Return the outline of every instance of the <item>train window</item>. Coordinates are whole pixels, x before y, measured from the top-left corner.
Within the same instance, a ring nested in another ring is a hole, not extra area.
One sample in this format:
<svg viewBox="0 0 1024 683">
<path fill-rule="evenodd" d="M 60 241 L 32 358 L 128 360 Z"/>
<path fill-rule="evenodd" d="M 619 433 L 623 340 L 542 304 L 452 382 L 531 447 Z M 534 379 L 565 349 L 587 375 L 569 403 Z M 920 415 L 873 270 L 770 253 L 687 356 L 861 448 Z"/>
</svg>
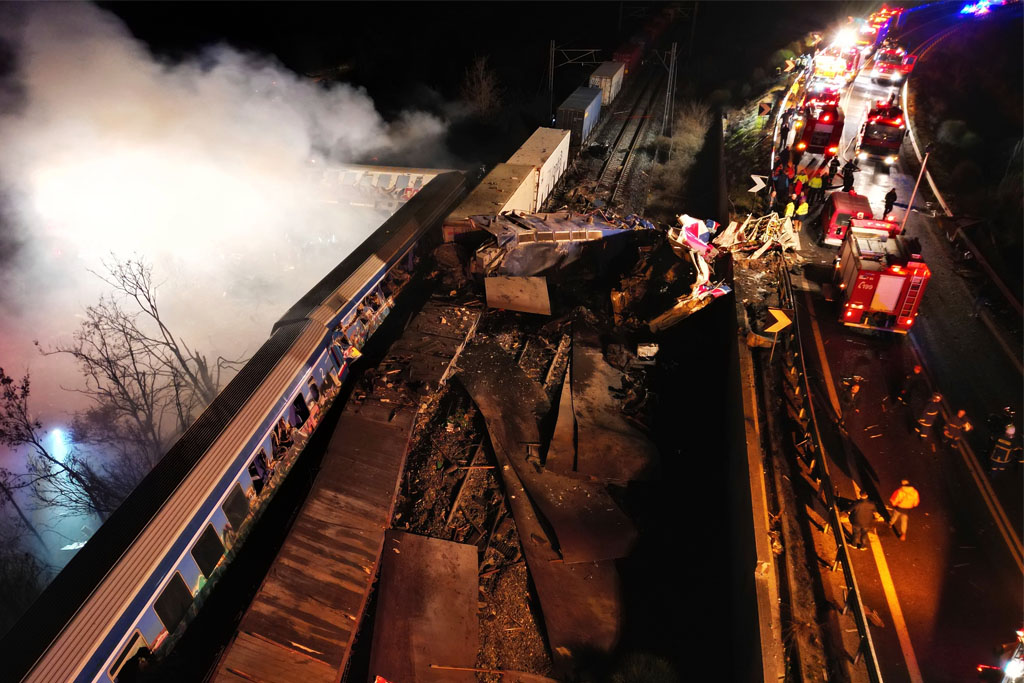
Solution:
<svg viewBox="0 0 1024 683">
<path fill-rule="evenodd" d="M 168 634 L 172 634 L 183 619 L 192 602 L 192 594 L 179 572 L 175 572 L 170 581 L 155 602 L 154 609 L 167 630 Z"/>
<path fill-rule="evenodd" d="M 224 553 L 224 547 L 216 531 L 212 525 L 208 524 L 199 537 L 191 552 L 193 558 L 206 578 L 210 577 Z"/>
<path fill-rule="evenodd" d="M 222 505 L 222 509 L 230 524 L 237 533 L 249 512 L 249 502 L 241 488 L 241 486 L 236 483 Z"/>
<path fill-rule="evenodd" d="M 295 427 L 301 428 L 310 416 L 310 411 L 306 404 L 305 399 L 300 392 L 296 397 L 293 403 L 297 423 Z"/>
<path fill-rule="evenodd" d="M 129 639 L 127 644 L 115 660 L 109 671 L 110 679 L 115 680 L 130 658 L 143 647 L 148 647 L 147 642 L 137 628 Z"/>
</svg>

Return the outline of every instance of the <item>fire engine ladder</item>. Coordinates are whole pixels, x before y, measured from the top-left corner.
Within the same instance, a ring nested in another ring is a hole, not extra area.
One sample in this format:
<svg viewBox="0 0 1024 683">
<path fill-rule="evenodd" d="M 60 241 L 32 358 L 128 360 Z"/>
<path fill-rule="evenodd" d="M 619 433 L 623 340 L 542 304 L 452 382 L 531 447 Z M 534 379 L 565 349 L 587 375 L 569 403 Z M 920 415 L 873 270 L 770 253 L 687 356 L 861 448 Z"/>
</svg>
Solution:
<svg viewBox="0 0 1024 683">
<path fill-rule="evenodd" d="M 910 280 L 906 298 L 905 298 L 899 314 L 900 317 L 907 317 L 912 313 L 917 302 L 921 294 L 924 278 L 920 276 L 913 276 Z"/>
</svg>

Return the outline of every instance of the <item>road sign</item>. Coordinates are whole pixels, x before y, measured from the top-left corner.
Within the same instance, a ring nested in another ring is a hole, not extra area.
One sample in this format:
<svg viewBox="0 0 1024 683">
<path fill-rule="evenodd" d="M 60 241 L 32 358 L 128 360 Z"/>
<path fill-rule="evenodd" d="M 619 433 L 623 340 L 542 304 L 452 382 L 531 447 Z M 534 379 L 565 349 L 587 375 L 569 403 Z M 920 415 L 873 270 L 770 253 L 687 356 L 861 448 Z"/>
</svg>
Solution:
<svg viewBox="0 0 1024 683">
<path fill-rule="evenodd" d="M 765 182 L 768 176 L 763 176 L 751 174 L 751 178 L 755 184 L 748 192 L 755 193 L 762 189 L 766 186 Z"/>
<path fill-rule="evenodd" d="M 774 317 L 776 321 L 764 330 L 767 333 L 777 333 L 789 326 L 792 322 L 793 310 L 768 307 L 768 311 Z"/>
<path fill-rule="evenodd" d="M 812 33 L 812 42 L 810 43 L 811 47 L 816 45 L 822 41 L 822 35 L 818 33 Z"/>
<path fill-rule="evenodd" d="M 766 116 L 770 115 L 772 104 L 771 102 L 759 102 L 758 109 L 758 116 Z"/>
<path fill-rule="evenodd" d="M 784 70 L 784 72 L 788 72 L 792 71 L 795 65 L 795 64 L 794 60 L 788 59 L 786 61 L 786 66 Z"/>
</svg>

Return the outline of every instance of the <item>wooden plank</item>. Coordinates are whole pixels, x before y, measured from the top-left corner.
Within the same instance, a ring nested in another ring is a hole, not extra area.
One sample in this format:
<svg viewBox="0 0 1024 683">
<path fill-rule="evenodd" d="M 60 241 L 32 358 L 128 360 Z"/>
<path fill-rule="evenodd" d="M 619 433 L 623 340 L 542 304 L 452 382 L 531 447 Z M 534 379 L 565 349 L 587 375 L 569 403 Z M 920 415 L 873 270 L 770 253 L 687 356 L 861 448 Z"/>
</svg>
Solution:
<svg viewBox="0 0 1024 683">
<path fill-rule="evenodd" d="M 390 529 L 387 533 L 381 564 L 381 571 L 370 664 L 370 675 L 404 683 L 473 683 L 476 679 L 472 672 L 442 671 L 431 668 L 431 664 L 442 663 L 451 666 L 474 667 L 479 646 L 479 629 L 477 612 L 478 570 L 476 547 Z"/>
<path fill-rule="evenodd" d="M 233 641 L 222 667 L 213 680 L 218 681 L 236 681 L 240 679 L 250 681 L 273 681 L 300 680 L 304 683 L 334 683 L 337 674 L 331 666 L 296 649 L 284 647 L 280 644 L 246 632 L 240 632 Z"/>
</svg>

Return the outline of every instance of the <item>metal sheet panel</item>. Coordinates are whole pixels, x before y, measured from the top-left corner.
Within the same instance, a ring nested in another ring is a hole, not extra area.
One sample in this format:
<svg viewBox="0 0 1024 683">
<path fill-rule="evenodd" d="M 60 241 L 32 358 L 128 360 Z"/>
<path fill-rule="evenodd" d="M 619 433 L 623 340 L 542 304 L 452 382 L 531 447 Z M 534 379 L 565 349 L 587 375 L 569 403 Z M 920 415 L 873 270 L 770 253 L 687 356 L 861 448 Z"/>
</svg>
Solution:
<svg viewBox="0 0 1024 683">
<path fill-rule="evenodd" d="M 484 278 L 487 303 L 489 307 L 545 315 L 550 315 L 551 311 L 546 277 L 537 277 L 496 276 Z"/>
</svg>

